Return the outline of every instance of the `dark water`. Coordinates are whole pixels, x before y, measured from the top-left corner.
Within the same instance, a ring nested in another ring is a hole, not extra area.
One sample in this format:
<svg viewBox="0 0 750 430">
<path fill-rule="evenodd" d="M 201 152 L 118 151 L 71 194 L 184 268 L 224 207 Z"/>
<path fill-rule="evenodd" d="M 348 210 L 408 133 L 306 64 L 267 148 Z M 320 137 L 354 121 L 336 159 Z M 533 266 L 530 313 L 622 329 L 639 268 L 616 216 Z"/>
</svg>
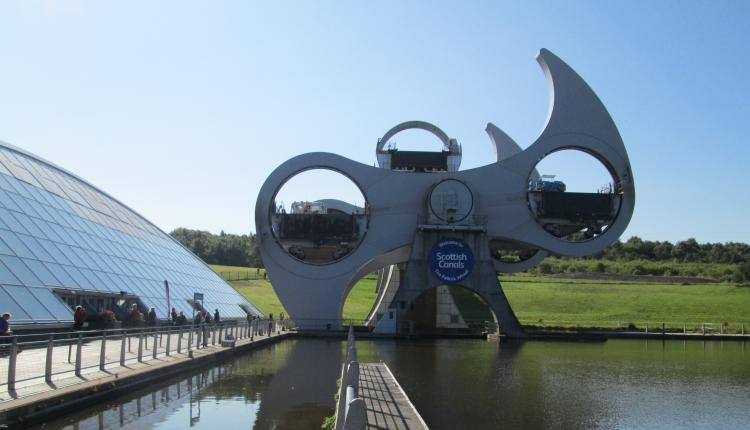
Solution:
<svg viewBox="0 0 750 430">
<path fill-rule="evenodd" d="M 746 354 L 746 344 L 735 342 L 707 342 L 611 340 L 603 343 L 529 342 L 518 344 L 444 340 L 428 343 L 361 343 L 359 350 L 361 361 L 378 359 L 387 363 L 429 426 L 434 429 L 483 428 L 574 429 L 750 429 L 750 360 Z"/>
<path fill-rule="evenodd" d="M 225 364 L 155 383 L 149 387 L 106 404 L 58 419 L 37 428 L 50 429 L 152 429 L 166 430 L 189 429 L 231 430 L 236 429 L 308 429 L 319 428 L 325 417 L 334 413 L 334 395 L 337 389 L 336 381 L 340 376 L 343 344 L 340 340 L 299 339 L 282 341 L 260 350 L 250 352 Z"/>
<path fill-rule="evenodd" d="M 750 360 L 744 342 L 706 342 L 613 340 L 602 343 L 530 342 L 516 344 L 466 340 L 439 340 L 435 341 L 357 341 L 360 361 L 386 361 L 429 426 L 434 429 L 496 428 L 557 429 L 750 429 Z M 333 413 L 336 380 L 339 376 L 343 344 L 336 340 L 302 339 L 283 342 L 216 367 L 163 382 L 108 404 L 47 424 L 44 428 L 114 429 L 125 428 L 150 429 L 230 429 L 318 429 L 324 417 Z"/>
</svg>

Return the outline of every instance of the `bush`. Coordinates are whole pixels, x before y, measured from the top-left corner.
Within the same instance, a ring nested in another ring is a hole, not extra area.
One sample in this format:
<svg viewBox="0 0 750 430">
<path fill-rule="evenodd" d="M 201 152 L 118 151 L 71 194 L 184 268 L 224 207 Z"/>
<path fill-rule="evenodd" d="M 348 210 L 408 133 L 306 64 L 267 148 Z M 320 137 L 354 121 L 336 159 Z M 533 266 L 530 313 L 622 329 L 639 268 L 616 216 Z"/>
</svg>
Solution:
<svg viewBox="0 0 750 430">
<path fill-rule="evenodd" d="M 732 275 L 732 281 L 739 284 L 745 282 L 750 281 L 750 263 L 746 262 L 738 265 Z"/>
<path fill-rule="evenodd" d="M 328 416 L 327 418 L 326 416 L 321 426 L 321 429 L 328 430 L 333 430 L 335 427 L 335 416 Z"/>
<path fill-rule="evenodd" d="M 542 262 L 542 263 L 538 265 L 538 269 L 539 273 L 544 274 L 551 274 L 552 272 L 552 268 L 551 264 L 546 262 Z"/>
</svg>

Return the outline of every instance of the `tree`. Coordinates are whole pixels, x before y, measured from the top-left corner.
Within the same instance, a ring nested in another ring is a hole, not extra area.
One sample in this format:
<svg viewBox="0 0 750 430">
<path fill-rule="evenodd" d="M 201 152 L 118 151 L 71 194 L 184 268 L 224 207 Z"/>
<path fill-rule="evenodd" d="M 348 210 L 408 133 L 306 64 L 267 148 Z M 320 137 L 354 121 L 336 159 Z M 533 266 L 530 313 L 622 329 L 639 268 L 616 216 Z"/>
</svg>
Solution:
<svg viewBox="0 0 750 430">
<path fill-rule="evenodd" d="M 695 262 L 700 260 L 701 256 L 701 251 L 700 246 L 694 238 L 690 238 L 689 240 L 677 242 L 673 250 L 673 257 L 679 261 L 690 262 Z"/>
<path fill-rule="evenodd" d="M 746 262 L 738 265 L 735 270 L 732 276 L 732 281 L 738 283 L 750 282 L 750 262 Z"/>
<path fill-rule="evenodd" d="M 228 234 L 223 231 L 217 236 L 205 231 L 179 228 L 170 233 L 173 237 L 205 262 L 211 264 L 252 267 L 263 267 L 258 251 L 254 234 L 242 235 Z"/>
<path fill-rule="evenodd" d="M 673 250 L 674 246 L 670 242 L 667 241 L 663 242 L 659 242 L 654 246 L 653 253 L 656 260 L 664 261 L 672 259 Z"/>
</svg>

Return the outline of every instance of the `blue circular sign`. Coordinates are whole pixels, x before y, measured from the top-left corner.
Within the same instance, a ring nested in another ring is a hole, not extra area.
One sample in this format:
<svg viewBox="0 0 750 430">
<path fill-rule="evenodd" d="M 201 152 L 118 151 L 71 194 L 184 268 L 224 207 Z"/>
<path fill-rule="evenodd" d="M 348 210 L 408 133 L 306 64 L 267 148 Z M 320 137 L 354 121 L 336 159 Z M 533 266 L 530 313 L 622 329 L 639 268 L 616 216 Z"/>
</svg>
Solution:
<svg viewBox="0 0 750 430">
<path fill-rule="evenodd" d="M 453 284 L 461 281 L 469 275 L 473 267 L 474 261 L 473 253 L 469 245 L 462 240 L 458 239 L 445 239 L 437 242 L 433 247 L 429 256 L 429 261 L 430 271 L 440 280 L 448 284 Z"/>
</svg>

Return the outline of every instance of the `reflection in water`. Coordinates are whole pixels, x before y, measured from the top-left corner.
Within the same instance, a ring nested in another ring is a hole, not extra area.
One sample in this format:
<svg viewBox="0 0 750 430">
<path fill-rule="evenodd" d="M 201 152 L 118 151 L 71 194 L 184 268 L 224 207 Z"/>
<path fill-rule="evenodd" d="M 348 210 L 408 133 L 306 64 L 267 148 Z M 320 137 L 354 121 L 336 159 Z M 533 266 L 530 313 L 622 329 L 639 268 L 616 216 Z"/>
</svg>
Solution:
<svg viewBox="0 0 750 430">
<path fill-rule="evenodd" d="M 608 428 L 627 429 L 652 428 L 746 428 L 750 418 L 750 367 L 743 342 L 725 342 L 612 340 L 600 343 L 547 342 L 501 343 L 472 340 L 431 340 L 427 341 L 361 340 L 356 342 L 360 361 L 386 361 L 431 429 L 477 428 L 574 429 Z M 336 383 L 340 370 L 343 342 L 318 339 L 301 339 L 282 342 L 216 367 L 173 379 L 113 402 L 52 423 L 44 428 L 91 429 L 182 429 L 186 428 L 237 429 L 315 429 L 333 412 Z"/>
<path fill-rule="evenodd" d="M 545 342 L 495 343 L 477 341 L 439 340 L 427 342 L 357 342 L 360 361 L 386 361 L 428 425 L 433 429 L 468 428 L 586 429 L 591 428 L 746 428 L 750 418 L 750 367 L 741 342 L 703 342 L 612 340 L 600 343 Z"/>
<path fill-rule="evenodd" d="M 264 395 L 255 425 L 258 429 L 275 428 L 319 428 L 325 417 L 334 414 L 334 395 L 337 389 L 336 381 L 340 376 L 343 348 L 343 344 L 337 340 L 306 339 L 295 341 L 295 346 L 288 351 L 286 361 L 288 365 L 280 367 L 270 382 Z"/>
<path fill-rule="evenodd" d="M 190 373 L 189 375 L 170 379 L 122 397 L 111 403 L 71 415 L 38 428 L 57 429 L 93 430 L 129 428 L 146 429 L 220 429 L 319 428 L 324 418 L 332 414 L 335 406 L 333 395 L 340 369 L 342 345 L 340 341 L 300 339 L 284 341 L 261 350 L 251 352 L 223 365 Z"/>
</svg>

